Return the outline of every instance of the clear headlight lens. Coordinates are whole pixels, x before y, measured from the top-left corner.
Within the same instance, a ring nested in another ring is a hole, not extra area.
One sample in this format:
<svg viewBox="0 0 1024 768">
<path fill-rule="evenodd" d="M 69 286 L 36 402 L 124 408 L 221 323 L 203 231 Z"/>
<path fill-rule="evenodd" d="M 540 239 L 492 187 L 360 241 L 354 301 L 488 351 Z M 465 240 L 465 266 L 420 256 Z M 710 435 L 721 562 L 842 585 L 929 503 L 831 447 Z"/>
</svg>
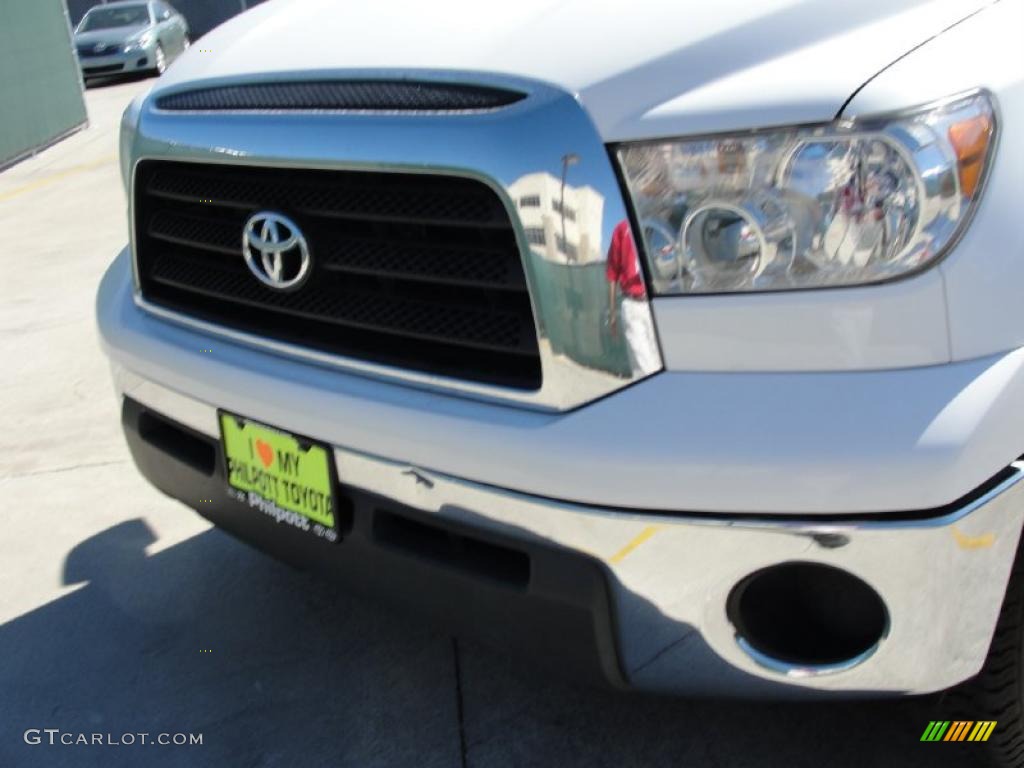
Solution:
<svg viewBox="0 0 1024 768">
<path fill-rule="evenodd" d="M 152 36 L 147 34 L 140 38 L 127 42 L 124 47 L 124 52 L 130 52 L 141 49 L 149 44 L 152 40 Z"/>
<path fill-rule="evenodd" d="M 620 146 L 617 153 L 641 226 L 653 286 L 658 294 L 766 291 L 864 284 L 885 281 L 917 271 L 937 261 L 965 224 L 979 193 L 994 134 L 993 107 L 987 95 L 981 93 L 892 118 L 693 139 L 637 143 Z"/>
</svg>

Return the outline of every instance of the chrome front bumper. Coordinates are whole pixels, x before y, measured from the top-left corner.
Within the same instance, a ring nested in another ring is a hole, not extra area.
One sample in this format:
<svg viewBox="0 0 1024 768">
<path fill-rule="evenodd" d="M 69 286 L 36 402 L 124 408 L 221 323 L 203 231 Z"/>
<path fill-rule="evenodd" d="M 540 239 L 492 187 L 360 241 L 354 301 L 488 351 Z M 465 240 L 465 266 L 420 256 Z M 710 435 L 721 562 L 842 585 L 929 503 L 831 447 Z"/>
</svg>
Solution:
<svg viewBox="0 0 1024 768">
<path fill-rule="evenodd" d="M 1024 513 L 1024 464 L 1014 464 L 992 488 L 933 517 L 861 521 L 780 519 L 635 513 L 562 502 L 511 492 L 335 446 L 336 471 L 343 484 L 393 500 L 431 516 L 537 544 L 554 544 L 589 556 L 603 565 L 610 588 L 619 660 L 628 685 L 650 691 L 777 697 L 818 692 L 892 694 L 929 692 L 949 687 L 977 673 L 985 660 L 1018 544 Z M 727 599 L 737 583 L 761 568 L 794 560 L 832 565 L 860 577 L 880 594 L 889 614 L 889 629 L 873 651 L 838 667 L 793 666 L 750 652 L 726 613 Z M 217 404 L 203 402 L 143 378 L 115 363 L 114 376 L 119 394 L 211 438 L 218 439 Z M 243 414 L 259 421 L 260 413 Z"/>
</svg>

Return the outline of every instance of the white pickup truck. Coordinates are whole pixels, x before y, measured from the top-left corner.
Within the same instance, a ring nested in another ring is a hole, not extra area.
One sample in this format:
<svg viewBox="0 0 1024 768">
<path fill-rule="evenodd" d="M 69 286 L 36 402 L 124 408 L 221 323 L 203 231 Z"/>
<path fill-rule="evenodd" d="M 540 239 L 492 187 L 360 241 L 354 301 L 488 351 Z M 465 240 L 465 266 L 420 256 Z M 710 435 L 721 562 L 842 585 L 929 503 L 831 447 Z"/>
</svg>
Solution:
<svg viewBox="0 0 1024 768">
<path fill-rule="evenodd" d="M 1024 744 L 1021 574 L 1015 571 L 1024 507 L 1024 169 L 1024 4 L 1019 0 L 616 2 L 522 0 L 518 3 L 274 0 L 236 18 L 194 45 L 124 116 L 120 140 L 132 239 L 99 286 L 97 318 L 123 407 L 123 426 L 138 469 L 157 487 L 264 551 L 441 618 L 446 624 L 617 686 L 654 691 L 758 696 L 912 694 L 951 689 L 948 717 L 998 724 L 987 743 L 1009 766 Z"/>
</svg>

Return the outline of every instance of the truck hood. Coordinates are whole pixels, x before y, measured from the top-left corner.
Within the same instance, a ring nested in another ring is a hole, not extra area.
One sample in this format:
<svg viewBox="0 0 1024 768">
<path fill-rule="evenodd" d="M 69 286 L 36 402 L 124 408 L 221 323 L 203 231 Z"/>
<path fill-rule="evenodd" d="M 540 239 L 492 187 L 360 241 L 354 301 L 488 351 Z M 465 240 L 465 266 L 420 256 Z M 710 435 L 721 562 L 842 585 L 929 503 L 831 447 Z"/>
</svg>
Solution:
<svg viewBox="0 0 1024 768">
<path fill-rule="evenodd" d="M 575 94 L 587 108 L 604 140 L 611 141 L 831 120 L 857 88 L 898 58 L 988 4 L 993 0 L 861 0 L 855 4 L 829 0 L 618 0 L 596 3 L 591 0 L 517 0 L 511 4 L 469 0 L 385 0 L 344 4 L 333 0 L 271 0 L 215 29 L 180 59 L 156 87 L 157 92 L 191 81 L 220 81 L 284 75 L 341 76 L 373 70 L 449 70 L 496 73 L 543 80 Z"/>
</svg>

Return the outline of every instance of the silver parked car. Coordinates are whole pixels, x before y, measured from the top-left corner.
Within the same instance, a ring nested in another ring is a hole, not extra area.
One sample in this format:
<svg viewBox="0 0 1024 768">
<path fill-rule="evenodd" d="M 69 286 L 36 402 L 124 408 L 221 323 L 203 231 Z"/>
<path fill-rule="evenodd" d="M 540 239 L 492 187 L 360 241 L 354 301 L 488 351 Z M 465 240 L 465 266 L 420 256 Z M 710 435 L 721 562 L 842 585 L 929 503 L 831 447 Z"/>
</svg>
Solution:
<svg viewBox="0 0 1024 768">
<path fill-rule="evenodd" d="M 171 6 L 161 0 L 150 0 L 150 2 L 115 2 L 93 7 L 84 16 L 75 31 L 74 42 L 85 81 L 93 77 L 145 71 L 162 73 L 170 62 L 190 45 L 189 29 L 185 18 Z"/>
</svg>

